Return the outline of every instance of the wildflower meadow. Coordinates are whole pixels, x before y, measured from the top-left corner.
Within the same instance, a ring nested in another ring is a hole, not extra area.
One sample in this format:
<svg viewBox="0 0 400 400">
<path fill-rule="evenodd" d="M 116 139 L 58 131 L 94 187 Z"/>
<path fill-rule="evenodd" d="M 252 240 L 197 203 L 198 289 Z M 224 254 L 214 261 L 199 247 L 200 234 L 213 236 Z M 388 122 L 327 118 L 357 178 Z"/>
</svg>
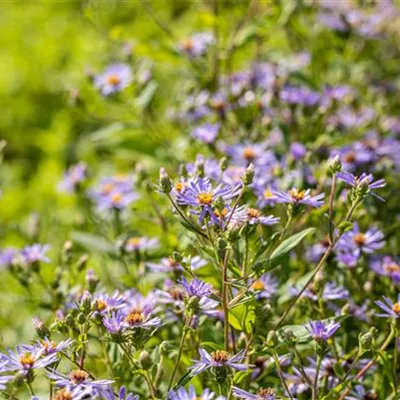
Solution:
<svg viewBox="0 0 400 400">
<path fill-rule="evenodd" d="M 6 0 L 0 2 L 0 101 L 3 106 L 0 116 L 0 398 L 15 400 L 280 400 L 400 400 L 400 183 L 400 2 L 394 0 Z"/>
</svg>

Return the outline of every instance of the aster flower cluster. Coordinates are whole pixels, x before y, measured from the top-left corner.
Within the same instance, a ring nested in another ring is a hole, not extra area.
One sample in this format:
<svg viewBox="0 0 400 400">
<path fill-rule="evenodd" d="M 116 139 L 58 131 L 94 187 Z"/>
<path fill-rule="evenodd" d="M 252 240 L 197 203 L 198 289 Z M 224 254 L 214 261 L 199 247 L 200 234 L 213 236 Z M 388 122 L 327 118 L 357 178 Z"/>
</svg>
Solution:
<svg viewBox="0 0 400 400">
<path fill-rule="evenodd" d="M 3 302 L 18 309 L 4 331 L 0 352 L 0 395 L 9 399 L 93 400 L 206 400 L 351 399 L 398 398 L 399 382 L 398 344 L 400 309 L 400 263 L 398 253 L 399 210 L 397 197 L 400 168 L 400 121 L 395 115 L 398 102 L 388 86 L 399 87 L 392 70 L 398 33 L 392 27 L 400 15 L 393 1 L 361 8 L 350 2 L 319 1 L 295 5 L 251 3 L 236 28 L 230 26 L 236 14 L 243 11 L 235 2 L 206 2 L 197 19 L 206 30 L 177 35 L 174 29 L 193 5 L 166 4 L 174 24 L 165 23 L 163 13 L 145 1 L 142 5 L 150 24 L 168 36 L 168 42 L 151 38 L 151 52 L 127 42 L 121 49 L 114 38 L 130 34 L 118 26 L 107 34 L 114 40 L 109 64 L 85 74 L 90 78 L 74 96 L 76 110 L 81 113 L 87 132 L 72 145 L 65 172 L 52 194 L 53 210 L 40 210 L 33 220 L 7 223 L 0 229 Z M 35 317 L 28 330 L 20 319 L 27 313 Z M 165 51 L 169 62 L 159 62 Z M 270 26 L 280 30 L 276 38 Z M 173 79 L 167 74 L 173 64 Z"/>
</svg>

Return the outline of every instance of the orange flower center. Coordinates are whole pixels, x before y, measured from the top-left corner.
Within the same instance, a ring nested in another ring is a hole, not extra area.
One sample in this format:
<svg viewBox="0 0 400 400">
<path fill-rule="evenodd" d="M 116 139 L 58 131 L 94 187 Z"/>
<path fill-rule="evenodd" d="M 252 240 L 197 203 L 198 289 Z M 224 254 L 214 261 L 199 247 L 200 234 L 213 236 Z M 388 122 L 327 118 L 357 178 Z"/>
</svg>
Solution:
<svg viewBox="0 0 400 400">
<path fill-rule="evenodd" d="M 258 209 L 253 208 L 249 208 L 248 210 L 247 208 L 247 216 L 250 218 L 256 218 L 260 217 L 261 213 Z"/>
<path fill-rule="evenodd" d="M 229 359 L 230 355 L 227 351 L 222 350 L 218 350 L 216 351 L 211 353 L 211 357 L 217 362 L 221 362 L 223 363 L 225 362 Z"/>
<path fill-rule="evenodd" d="M 127 244 L 133 247 L 136 247 L 140 246 L 140 245 L 142 241 L 143 240 L 139 237 L 133 237 L 129 239 L 127 243 L 129 243 Z"/>
<path fill-rule="evenodd" d="M 99 311 L 103 311 L 107 308 L 107 304 L 103 300 L 99 299 L 97 300 L 96 301 L 96 309 Z"/>
<path fill-rule="evenodd" d="M 84 382 L 89 378 L 89 374 L 85 371 L 78 369 L 70 372 L 70 378 L 75 384 L 79 384 Z"/>
<path fill-rule="evenodd" d="M 73 400 L 72 394 L 69 393 L 64 390 L 62 390 L 58 392 L 52 398 L 52 400 Z"/>
<path fill-rule="evenodd" d="M 222 209 L 224 210 L 219 211 L 218 209 L 214 210 L 214 215 L 218 218 L 223 218 L 227 215 L 228 211 L 228 209 L 226 208 Z"/>
<path fill-rule="evenodd" d="M 180 182 L 178 182 L 174 184 L 174 188 L 178 193 L 179 191 L 179 193 L 183 191 L 185 187 L 184 183 Z"/>
<path fill-rule="evenodd" d="M 181 42 L 182 47 L 186 50 L 189 50 L 193 49 L 193 44 L 194 46 L 193 40 L 190 38 L 185 38 L 187 39 L 183 39 Z"/>
<path fill-rule="evenodd" d="M 350 152 L 348 153 L 344 156 L 344 160 L 347 162 L 351 163 L 355 161 L 356 159 L 355 153 L 354 152 Z"/>
<path fill-rule="evenodd" d="M 121 81 L 120 77 L 115 74 L 110 74 L 107 78 L 107 83 L 113 86 L 117 86 Z"/>
<path fill-rule="evenodd" d="M 267 398 L 269 396 L 273 396 L 275 393 L 275 391 L 271 388 L 261 388 L 257 393 L 259 396 Z"/>
<path fill-rule="evenodd" d="M 398 302 L 394 304 L 393 303 L 392 309 L 396 314 L 400 314 L 400 303 Z"/>
<path fill-rule="evenodd" d="M 293 189 L 289 191 L 289 195 L 294 199 L 297 201 L 304 199 L 305 194 L 305 190 L 299 191 L 297 189 Z"/>
<path fill-rule="evenodd" d="M 354 235 L 353 239 L 354 243 L 360 246 L 364 245 L 365 241 L 365 235 L 361 233 L 358 233 Z"/>
<path fill-rule="evenodd" d="M 400 266 L 397 264 L 393 263 L 393 264 L 386 265 L 384 266 L 384 270 L 389 273 L 398 272 L 400 272 Z"/>
<path fill-rule="evenodd" d="M 111 192 L 114 188 L 114 184 L 110 183 L 106 183 L 108 184 L 104 184 L 102 188 L 102 192 L 103 194 L 107 194 Z"/>
<path fill-rule="evenodd" d="M 145 317 L 143 313 L 137 310 L 133 310 L 135 311 L 130 312 L 126 318 L 125 319 L 126 322 L 131 326 L 137 325 L 138 324 L 144 321 Z"/>
<path fill-rule="evenodd" d="M 243 152 L 243 156 L 245 159 L 250 161 L 255 159 L 256 155 L 255 151 L 251 148 L 245 148 Z"/>
<path fill-rule="evenodd" d="M 261 280 L 257 280 L 253 282 L 251 286 L 254 290 L 261 290 L 265 288 L 264 284 Z"/>
<path fill-rule="evenodd" d="M 212 203 L 213 199 L 212 193 L 210 192 L 203 192 L 199 194 L 198 193 L 197 199 L 199 203 L 199 204 L 204 205 L 209 205 Z"/>
<path fill-rule="evenodd" d="M 31 353 L 24 353 L 20 358 L 20 363 L 25 366 L 33 366 L 34 362 L 35 364 L 35 359 Z"/>
<path fill-rule="evenodd" d="M 111 196 L 111 201 L 112 199 L 113 203 L 116 203 L 117 204 L 121 202 L 123 197 L 122 194 L 117 192 L 118 193 L 113 193 Z"/>
</svg>

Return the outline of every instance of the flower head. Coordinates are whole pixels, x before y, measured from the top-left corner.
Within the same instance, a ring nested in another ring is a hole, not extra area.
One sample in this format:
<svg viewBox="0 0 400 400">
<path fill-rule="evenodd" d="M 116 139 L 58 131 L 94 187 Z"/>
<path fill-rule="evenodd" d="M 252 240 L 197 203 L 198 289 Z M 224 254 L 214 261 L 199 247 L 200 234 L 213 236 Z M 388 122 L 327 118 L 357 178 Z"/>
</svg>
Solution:
<svg viewBox="0 0 400 400">
<path fill-rule="evenodd" d="M 332 321 L 333 322 L 326 323 L 323 321 L 310 321 L 308 325 L 306 328 L 313 338 L 317 341 L 325 341 L 329 339 L 340 327 L 340 323 L 336 323 Z"/>
<path fill-rule="evenodd" d="M 191 136 L 194 138 L 199 140 L 204 143 L 209 144 L 213 143 L 215 140 L 218 134 L 220 128 L 220 124 L 216 123 L 214 124 L 206 123 L 202 125 L 197 127 L 192 131 Z"/>
<path fill-rule="evenodd" d="M 110 65 L 104 72 L 96 76 L 94 80 L 94 84 L 99 90 L 103 96 L 107 96 L 121 91 L 125 88 L 131 83 L 132 79 L 132 73 L 131 69 L 128 65 L 121 63 Z"/>
<path fill-rule="evenodd" d="M 243 350 L 232 357 L 227 351 L 223 350 L 219 350 L 215 351 L 210 354 L 204 349 L 199 348 L 199 352 L 200 356 L 200 360 L 196 361 L 195 364 L 190 367 L 192 376 L 197 375 L 206 370 L 212 367 L 215 368 L 229 367 L 238 370 L 246 370 L 249 366 L 241 363 L 244 357 L 245 351 Z"/>
<path fill-rule="evenodd" d="M 311 196 L 311 192 L 310 189 L 304 190 L 298 190 L 297 188 L 293 188 L 287 192 L 280 191 L 276 190 L 271 190 L 272 194 L 276 197 L 276 203 L 285 203 L 295 205 L 308 205 L 316 208 L 320 207 L 323 203 L 323 199 L 326 194 L 319 194 L 315 196 Z"/>
<path fill-rule="evenodd" d="M 47 263 L 51 261 L 50 260 L 46 255 L 46 254 L 49 249 L 49 245 L 34 244 L 30 246 L 26 246 L 21 252 L 22 260 L 27 264 L 33 264 L 40 261 Z"/>
<path fill-rule="evenodd" d="M 392 300 L 385 296 L 383 296 L 383 301 L 379 300 L 375 302 L 376 305 L 381 308 L 384 312 L 385 313 L 376 314 L 377 317 L 389 317 L 396 319 L 400 317 L 400 293 L 399 293 L 397 298 L 397 302 L 394 303 Z"/>
<path fill-rule="evenodd" d="M 76 190 L 79 184 L 84 181 L 87 175 L 87 166 L 85 162 L 81 162 L 77 164 L 70 167 L 65 174 L 63 180 L 58 184 L 58 189 L 65 192 L 70 193 Z"/>
<path fill-rule="evenodd" d="M 234 397 L 242 399 L 251 400 L 273 400 L 277 399 L 276 395 L 274 390 L 270 388 L 262 388 L 255 394 L 253 394 L 237 387 L 233 387 L 232 390 Z"/>
</svg>

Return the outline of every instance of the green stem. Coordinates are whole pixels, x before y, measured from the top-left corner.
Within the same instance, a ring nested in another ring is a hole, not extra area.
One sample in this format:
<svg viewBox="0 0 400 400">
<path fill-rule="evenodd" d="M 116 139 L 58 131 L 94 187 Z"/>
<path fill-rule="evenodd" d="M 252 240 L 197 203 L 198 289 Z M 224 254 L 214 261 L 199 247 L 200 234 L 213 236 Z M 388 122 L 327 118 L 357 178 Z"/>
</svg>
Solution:
<svg viewBox="0 0 400 400">
<path fill-rule="evenodd" d="M 229 248 L 225 253 L 222 268 L 222 305 L 224 313 L 224 328 L 225 346 L 225 350 L 229 352 L 229 312 L 228 305 L 227 276 L 227 267 L 229 256 Z"/>
<path fill-rule="evenodd" d="M 314 382 L 312 388 L 312 400 L 317 400 L 318 398 L 318 381 L 322 358 L 319 354 L 317 357 L 317 359 L 316 370 Z"/>
<path fill-rule="evenodd" d="M 278 375 L 281 381 L 281 382 L 285 389 L 288 395 L 291 400 L 295 400 L 294 399 L 288 387 L 284 377 L 282 371 L 279 361 L 279 359 L 274 349 L 273 354 L 273 356 L 275 363 Z"/>
</svg>

